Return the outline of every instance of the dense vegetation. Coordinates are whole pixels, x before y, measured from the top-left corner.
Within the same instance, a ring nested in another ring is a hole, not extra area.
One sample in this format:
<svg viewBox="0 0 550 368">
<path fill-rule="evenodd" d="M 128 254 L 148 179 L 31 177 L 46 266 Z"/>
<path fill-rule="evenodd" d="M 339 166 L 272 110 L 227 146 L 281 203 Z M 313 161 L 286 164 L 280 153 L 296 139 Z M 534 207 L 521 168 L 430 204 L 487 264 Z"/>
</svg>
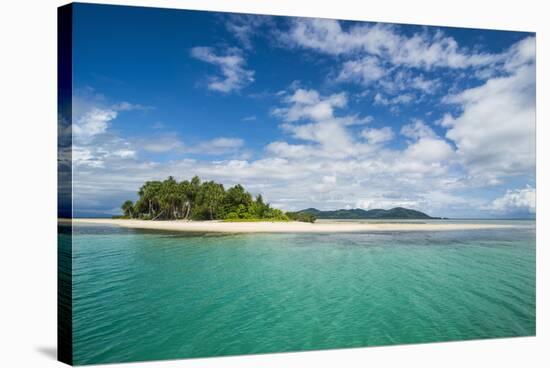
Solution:
<svg viewBox="0 0 550 368">
<path fill-rule="evenodd" d="M 350 210 L 343 209 L 331 211 L 323 211 L 312 208 L 305 209 L 297 212 L 299 214 L 309 214 L 320 219 L 441 219 L 438 217 L 432 217 L 420 211 L 399 207 L 388 210 L 380 209 L 365 210 L 361 209 L 348 209 Z"/>
<path fill-rule="evenodd" d="M 177 219 L 208 220 L 222 219 L 229 221 L 252 221 L 257 220 L 288 221 L 292 220 L 314 222 L 316 218 L 312 215 L 288 212 L 287 213 L 272 207 L 264 201 L 261 195 L 254 197 L 239 184 L 226 190 L 223 185 L 212 181 L 201 182 L 200 178 L 196 176 L 191 179 L 178 182 L 171 176 L 163 181 L 147 181 L 138 192 L 139 199 L 134 203 L 129 200 L 124 202 L 121 207 L 124 218 L 129 218 L 153 220 L 173 220 Z"/>
</svg>

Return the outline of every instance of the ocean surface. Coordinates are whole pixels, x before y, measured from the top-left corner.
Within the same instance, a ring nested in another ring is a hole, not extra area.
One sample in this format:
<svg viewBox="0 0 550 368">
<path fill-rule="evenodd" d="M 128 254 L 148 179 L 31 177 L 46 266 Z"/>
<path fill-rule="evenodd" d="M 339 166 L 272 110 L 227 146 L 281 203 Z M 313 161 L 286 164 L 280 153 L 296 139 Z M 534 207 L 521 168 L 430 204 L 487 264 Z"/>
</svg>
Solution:
<svg viewBox="0 0 550 368">
<path fill-rule="evenodd" d="M 425 232 L 391 232 L 336 234 L 248 234 L 226 235 L 155 232 L 94 225 L 76 225 L 73 230 L 73 283 L 74 364 L 86 364 L 311 350 L 535 335 L 535 230 L 533 221 L 506 221 L 519 226 L 507 229 Z"/>
</svg>

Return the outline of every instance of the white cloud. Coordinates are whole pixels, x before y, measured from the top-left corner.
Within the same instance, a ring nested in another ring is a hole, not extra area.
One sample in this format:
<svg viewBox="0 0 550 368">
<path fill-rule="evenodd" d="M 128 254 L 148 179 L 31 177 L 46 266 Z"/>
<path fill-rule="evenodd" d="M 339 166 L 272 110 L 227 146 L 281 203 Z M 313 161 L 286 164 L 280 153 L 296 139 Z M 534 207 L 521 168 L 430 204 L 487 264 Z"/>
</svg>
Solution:
<svg viewBox="0 0 550 368">
<path fill-rule="evenodd" d="M 273 110 L 273 114 L 283 119 L 286 123 L 280 125 L 284 130 L 292 134 L 294 138 L 302 140 L 314 142 L 324 146 L 324 149 L 334 152 L 347 150 L 351 144 L 351 139 L 345 127 L 350 123 L 349 117 L 339 118 L 334 115 L 334 109 L 343 107 L 347 105 L 347 97 L 345 93 L 333 94 L 329 96 L 321 96 L 317 91 L 313 90 L 298 89 L 291 95 L 286 96 L 283 100 L 287 106 Z M 298 123 L 305 121 L 303 124 Z"/>
<path fill-rule="evenodd" d="M 91 141 L 74 142 L 72 149 L 72 164 L 74 168 L 105 168 L 109 165 L 119 165 L 129 161 L 135 160 L 137 156 L 137 150 L 133 148 L 129 142 L 125 140 L 112 135 L 108 133 L 95 137 Z M 78 171 L 75 169 L 75 173 Z"/>
<path fill-rule="evenodd" d="M 103 167 L 103 160 L 97 157 L 93 153 L 90 149 L 83 147 L 77 146 L 73 146 L 72 153 L 72 161 L 73 165 L 78 166 Z"/>
<path fill-rule="evenodd" d="M 243 139 L 227 137 L 217 137 L 210 140 L 199 141 L 192 144 L 186 144 L 175 135 L 163 135 L 144 138 L 123 138 L 114 133 L 112 126 L 121 113 L 130 111 L 150 109 L 137 104 L 125 102 L 109 104 L 104 96 L 96 93 L 90 88 L 83 91 L 78 91 L 73 98 L 74 102 L 73 115 L 73 133 L 72 164 L 75 169 L 75 181 L 84 172 L 102 170 L 111 170 L 115 168 L 122 171 L 125 167 L 134 165 L 143 166 L 137 159 L 139 158 L 139 153 L 151 153 L 162 154 L 166 153 L 215 155 L 226 154 L 237 154 L 244 144 Z M 87 179 L 91 182 L 96 182 L 97 178 L 93 176 Z M 143 165 L 149 169 L 148 165 Z M 91 184 L 81 183 L 85 185 Z"/>
<path fill-rule="evenodd" d="M 272 25 L 272 20 L 271 16 L 264 15 L 242 14 L 226 14 L 226 20 L 225 24 L 226 28 L 241 44 L 246 49 L 252 49 L 253 45 L 252 42 L 255 36 L 262 33 L 262 27 Z"/>
<path fill-rule="evenodd" d="M 329 192 L 335 188 L 337 184 L 337 177 L 335 176 L 322 176 L 321 181 L 313 186 L 313 190 L 317 192 L 324 193 Z"/>
<path fill-rule="evenodd" d="M 403 126 L 401 130 L 401 134 L 414 141 L 404 150 L 404 155 L 411 159 L 428 163 L 435 163 L 446 162 L 453 158 L 455 152 L 452 146 L 447 142 L 436 134 L 433 129 L 421 120 L 415 120 L 411 123 Z"/>
<path fill-rule="evenodd" d="M 507 214 L 521 212 L 527 212 L 531 214 L 535 214 L 536 204 L 536 193 L 535 189 L 528 185 L 525 188 L 509 190 L 508 189 L 503 196 L 496 199 L 488 206 L 488 209 Z"/>
<path fill-rule="evenodd" d="M 454 156 L 454 150 L 445 140 L 428 137 L 424 137 L 407 147 L 405 151 L 405 156 L 416 160 L 428 162 L 444 162 L 450 159 Z"/>
<path fill-rule="evenodd" d="M 315 155 L 318 151 L 318 150 L 307 145 L 299 144 L 290 144 L 286 142 L 282 141 L 276 141 L 269 143 L 266 147 L 266 151 L 276 156 L 284 158 L 303 158 L 309 156 Z"/>
<path fill-rule="evenodd" d="M 505 52 L 504 63 L 504 69 L 508 72 L 514 72 L 520 67 L 526 65 L 532 65 L 535 63 L 536 51 L 536 41 L 535 37 L 527 37 L 522 40 L 516 43 L 510 47 L 510 49 Z"/>
<path fill-rule="evenodd" d="M 183 150 L 184 146 L 182 141 L 176 137 L 172 136 L 162 136 L 164 137 L 159 137 L 143 139 L 139 141 L 139 147 L 144 150 L 149 152 L 156 153 L 161 153 L 179 150 Z"/>
<path fill-rule="evenodd" d="M 73 133 L 75 140 L 88 140 L 95 136 L 103 133 L 107 130 L 109 122 L 117 117 L 117 112 L 111 109 L 106 109 L 94 107 L 74 120 L 73 129 Z"/>
<path fill-rule="evenodd" d="M 114 163 L 123 160 L 134 160 L 137 154 L 136 150 L 131 148 L 129 142 L 114 135 L 110 131 L 111 125 L 121 113 L 136 110 L 145 110 L 145 107 L 127 102 L 112 104 L 107 103 L 105 97 L 90 89 L 77 90 L 73 96 L 72 155 L 72 166 L 81 169 L 97 169 L 105 167 L 107 161 Z"/>
<path fill-rule="evenodd" d="M 149 106 L 145 106 L 138 104 L 133 104 L 129 102 L 125 101 L 111 105 L 111 108 L 117 111 L 123 111 L 144 110 L 149 110 L 153 108 Z"/>
<path fill-rule="evenodd" d="M 288 96 L 283 100 L 290 106 L 273 110 L 274 114 L 281 117 L 288 122 L 293 122 L 304 119 L 323 120 L 334 118 L 334 108 L 340 108 L 347 105 L 347 95 L 343 93 L 334 94 L 327 97 L 323 97 L 315 90 L 298 89 L 291 95 Z"/>
<path fill-rule="evenodd" d="M 451 37 L 445 36 L 441 31 L 417 33 L 409 36 L 403 35 L 398 32 L 396 27 L 385 24 L 357 24 L 343 29 L 339 21 L 335 20 L 302 18 L 293 21 L 288 32 L 281 35 L 282 41 L 291 46 L 305 48 L 332 55 L 348 55 L 361 52 L 380 57 L 395 65 L 430 69 L 434 67 L 465 68 L 492 64 L 499 60 L 499 55 L 483 53 L 476 53 L 459 47 L 456 41 Z"/>
<path fill-rule="evenodd" d="M 481 52 L 474 48 L 461 47 L 454 38 L 446 35 L 440 30 L 435 31 L 425 30 L 411 34 L 404 34 L 399 27 L 385 24 L 345 23 L 334 20 L 302 18 L 292 21 L 287 31 L 278 35 L 283 44 L 291 47 L 312 50 L 320 53 L 337 56 L 341 63 L 337 68 L 335 81 L 356 83 L 368 87 L 375 84 L 379 93 L 383 91 L 389 98 L 379 94 L 376 104 L 390 106 L 390 111 L 397 112 L 399 103 L 408 103 L 414 101 L 412 91 L 420 92 L 419 101 L 425 96 L 432 95 L 446 87 L 447 80 L 438 78 L 427 78 L 421 71 L 432 74 L 436 69 L 465 70 L 484 80 L 507 73 L 513 73 L 518 67 L 534 60 L 535 44 L 533 37 L 529 37 L 517 43 L 505 51 L 498 53 Z"/>
<path fill-rule="evenodd" d="M 210 47 L 195 47 L 191 49 L 191 54 L 194 58 L 219 67 L 222 77 L 216 76 L 209 77 L 208 89 L 224 93 L 228 93 L 234 91 L 238 91 L 254 81 L 254 71 L 245 69 L 246 62 L 240 50 L 234 48 L 228 49 L 226 55 L 219 55 Z"/>
<path fill-rule="evenodd" d="M 435 137 L 436 135 L 432 128 L 427 125 L 426 123 L 418 119 L 416 119 L 411 123 L 403 126 L 401 130 L 401 134 L 408 138 L 415 139 L 425 138 L 430 137 Z"/>
<path fill-rule="evenodd" d="M 385 97 L 380 93 L 376 93 L 374 97 L 374 104 L 376 105 L 393 106 L 401 104 L 407 104 L 411 103 L 414 99 L 414 96 L 411 94 L 404 94 L 389 98 Z"/>
<path fill-rule="evenodd" d="M 409 94 L 414 91 L 417 91 L 427 95 L 431 95 L 437 92 L 441 84 L 440 79 L 427 79 L 422 73 L 415 73 L 409 68 L 399 68 L 394 70 L 384 78 L 379 81 L 379 85 L 386 93 L 394 95 L 405 91 Z"/>
<path fill-rule="evenodd" d="M 368 56 L 358 60 L 351 60 L 344 62 L 337 79 L 341 81 L 348 81 L 359 82 L 364 85 L 368 85 L 384 77 L 387 73 L 386 69 L 381 66 L 378 57 Z"/>
<path fill-rule="evenodd" d="M 224 153 L 230 153 L 235 151 L 244 145 L 244 141 L 239 138 L 218 137 L 213 139 L 186 144 L 176 136 L 172 135 L 168 135 L 164 136 L 152 137 L 144 139 L 139 139 L 137 144 L 140 149 L 150 152 L 157 153 L 173 152 L 174 153 L 190 153 L 197 154 L 216 155 Z"/>
<path fill-rule="evenodd" d="M 244 142 L 242 139 L 238 138 L 219 137 L 217 138 L 203 142 L 192 148 L 188 150 L 190 152 L 212 154 L 217 154 L 226 153 L 230 151 L 233 151 L 243 146 Z"/>
<path fill-rule="evenodd" d="M 132 158 L 136 157 L 136 151 L 131 149 L 121 149 L 113 152 L 113 155 L 123 158 Z"/>
<path fill-rule="evenodd" d="M 535 164 L 535 91 L 534 39 L 527 39 L 511 48 L 505 67 L 510 73 L 504 76 L 494 77 L 478 87 L 469 89 L 446 98 L 445 102 L 458 105 L 462 111 L 455 119 L 448 114 L 443 117 L 441 124 L 448 128 L 447 137 L 455 142 L 458 154 L 468 171 L 479 180 L 484 180 L 489 183 L 499 183 L 503 177 L 523 175 L 533 176 Z"/>
<path fill-rule="evenodd" d="M 361 199 L 355 202 L 354 208 L 358 208 L 366 210 L 377 209 L 389 209 L 397 207 L 404 207 L 412 209 L 420 208 L 420 201 L 416 200 L 389 199 L 381 197 L 383 198 L 377 198 Z"/>
<path fill-rule="evenodd" d="M 200 141 L 193 144 L 186 144 L 176 136 L 168 135 L 167 136 L 153 137 L 145 139 L 140 139 L 137 143 L 140 149 L 154 153 L 165 153 L 169 152 L 182 154 L 186 153 L 199 154 L 214 155 L 233 152 L 242 147 L 245 142 L 241 139 L 237 138 L 219 137 L 210 140 Z"/>
<path fill-rule="evenodd" d="M 361 136 L 367 140 L 371 144 L 377 144 L 384 143 L 393 139 L 394 135 L 393 130 L 389 127 L 378 128 L 369 128 L 365 129 L 361 132 Z"/>
<path fill-rule="evenodd" d="M 418 76 L 412 77 L 409 81 L 408 86 L 415 89 L 423 91 L 424 93 L 431 94 L 435 92 L 439 85 L 439 81 L 437 80 L 430 80 L 426 79 L 421 75 L 416 75 Z"/>
<path fill-rule="evenodd" d="M 445 113 L 441 119 L 436 122 L 436 124 L 440 125 L 443 127 L 449 127 L 453 125 L 454 120 L 453 116 L 449 113 Z"/>
<path fill-rule="evenodd" d="M 81 144 L 89 142 L 98 136 L 105 134 L 110 126 L 111 122 L 117 118 L 121 112 L 126 112 L 138 110 L 149 110 L 153 108 L 124 101 L 116 104 L 108 104 L 104 96 L 95 92 L 92 88 L 81 89 L 76 90 L 73 96 L 73 112 L 72 110 L 73 119 L 72 130 L 73 138 L 76 144 Z"/>
</svg>

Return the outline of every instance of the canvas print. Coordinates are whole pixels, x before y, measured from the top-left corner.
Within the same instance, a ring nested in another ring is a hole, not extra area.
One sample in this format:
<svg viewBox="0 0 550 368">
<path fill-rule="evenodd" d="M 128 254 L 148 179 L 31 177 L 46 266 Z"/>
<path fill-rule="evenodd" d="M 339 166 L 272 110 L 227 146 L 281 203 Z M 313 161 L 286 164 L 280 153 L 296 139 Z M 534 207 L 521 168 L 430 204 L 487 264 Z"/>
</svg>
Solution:
<svg viewBox="0 0 550 368">
<path fill-rule="evenodd" d="M 536 334 L 535 255 L 535 34 L 527 32 L 260 15 L 76 3 L 59 8 L 59 119 L 58 123 L 59 273 L 59 360 L 76 365 L 315 350 L 525 336 Z"/>
</svg>

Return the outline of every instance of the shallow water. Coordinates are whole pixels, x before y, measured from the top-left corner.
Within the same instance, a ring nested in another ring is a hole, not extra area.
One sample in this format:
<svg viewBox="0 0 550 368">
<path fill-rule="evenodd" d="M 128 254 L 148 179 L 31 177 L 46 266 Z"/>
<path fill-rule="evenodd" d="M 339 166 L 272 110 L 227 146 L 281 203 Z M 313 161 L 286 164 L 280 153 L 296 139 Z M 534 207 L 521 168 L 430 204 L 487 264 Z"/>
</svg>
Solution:
<svg viewBox="0 0 550 368">
<path fill-rule="evenodd" d="M 74 364 L 85 364 L 338 348 L 531 335 L 535 335 L 535 243 L 534 222 L 523 221 L 518 228 L 427 232 L 391 232 L 340 234 L 259 234 L 225 235 L 152 232 L 105 226 L 77 225 L 74 229 L 73 246 Z"/>
</svg>

